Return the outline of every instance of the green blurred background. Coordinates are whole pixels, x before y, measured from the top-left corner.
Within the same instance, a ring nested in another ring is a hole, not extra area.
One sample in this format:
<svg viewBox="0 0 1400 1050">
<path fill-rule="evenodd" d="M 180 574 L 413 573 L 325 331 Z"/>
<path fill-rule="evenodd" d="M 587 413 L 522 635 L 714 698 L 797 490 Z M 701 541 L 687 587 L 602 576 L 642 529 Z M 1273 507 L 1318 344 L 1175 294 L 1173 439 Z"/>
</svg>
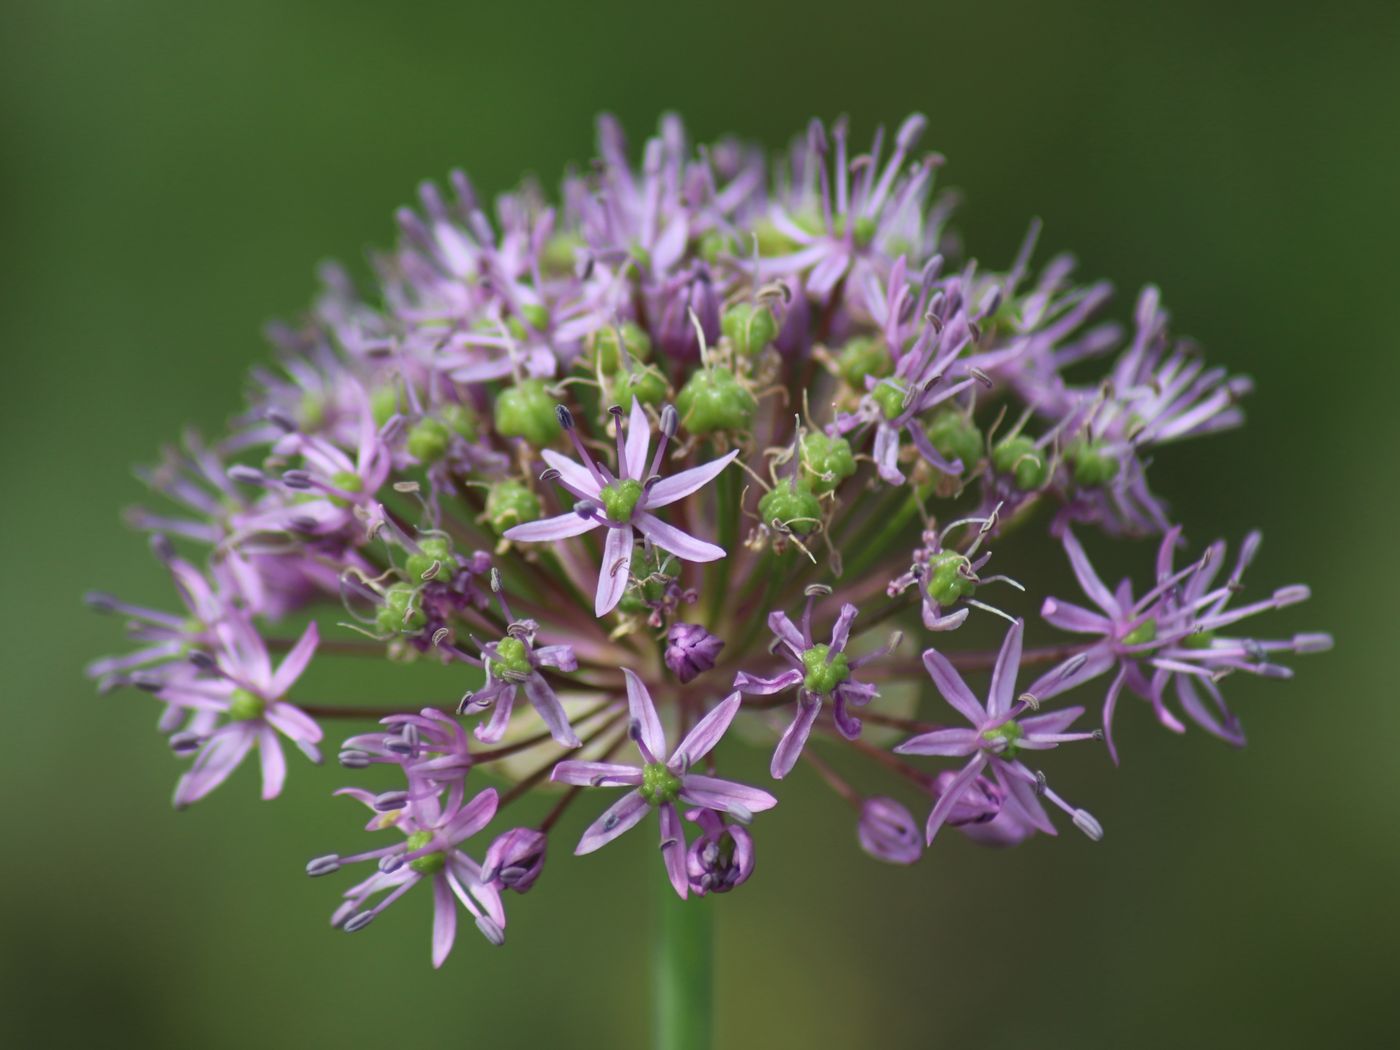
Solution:
<svg viewBox="0 0 1400 1050">
<path fill-rule="evenodd" d="M 718 1033 L 727 1046 L 1209 1047 L 1374 1045 L 1392 1038 L 1397 918 L 1396 776 L 1393 599 L 1396 583 L 1395 292 L 1400 138 L 1400 9 L 1394 4 L 1281 4 L 809 3 L 784 10 L 723 0 L 678 11 L 608 4 L 116 3 L 10 0 L 0 36 L 0 186 L 4 588 L 4 861 L 0 865 L 0 1044 L 266 1048 L 327 1045 L 642 1046 L 650 895 L 662 872 L 644 835 L 580 861 L 558 849 L 539 888 L 514 904 L 508 948 L 492 951 L 468 929 L 442 972 L 429 969 L 427 902 L 409 899 L 353 940 L 325 925 L 339 886 L 300 875 L 306 857 L 357 842 L 358 812 L 327 797 L 342 771 L 295 765 L 283 800 L 260 804 L 251 769 L 190 813 L 167 806 L 177 767 L 153 732 L 154 704 L 139 694 L 96 699 L 81 665 L 120 646 L 117 624 L 85 613 L 78 596 L 88 586 L 162 603 L 167 584 L 117 512 L 140 494 L 128 470 L 192 420 L 209 429 L 239 405 L 243 372 L 264 354 L 259 325 L 308 301 L 314 262 L 392 239 L 391 211 L 424 179 L 461 164 L 489 192 L 590 156 L 594 112 L 616 110 L 636 141 L 671 107 L 704 139 L 730 130 L 778 146 L 810 116 L 850 113 L 859 139 L 918 108 L 968 200 L 960 225 L 979 257 L 1003 266 L 1033 213 L 1045 218 L 1044 250 L 1075 249 L 1087 275 L 1114 279 L 1122 318 L 1142 281 L 1159 281 L 1179 328 L 1258 381 L 1247 430 L 1161 456 L 1156 476 L 1197 542 L 1263 525 L 1268 539 L 1251 580 L 1260 591 L 1306 579 L 1316 599 L 1265 626 L 1335 631 L 1337 651 L 1301 661 L 1294 683 L 1229 683 L 1252 738 L 1246 752 L 1157 730 L 1138 705 L 1122 721 L 1123 768 L 1080 754 L 1048 765 L 1062 792 L 1092 808 L 1109 830 L 1098 847 L 1073 834 L 992 853 L 950 836 L 915 870 L 882 867 L 857 852 L 849 817 L 810 774 L 799 774 L 759 833 L 760 876 L 721 905 Z M 1047 588 L 1065 581 L 1019 562 L 1011 571 Z M 1147 565 L 1144 546 L 1119 561 Z"/>
</svg>

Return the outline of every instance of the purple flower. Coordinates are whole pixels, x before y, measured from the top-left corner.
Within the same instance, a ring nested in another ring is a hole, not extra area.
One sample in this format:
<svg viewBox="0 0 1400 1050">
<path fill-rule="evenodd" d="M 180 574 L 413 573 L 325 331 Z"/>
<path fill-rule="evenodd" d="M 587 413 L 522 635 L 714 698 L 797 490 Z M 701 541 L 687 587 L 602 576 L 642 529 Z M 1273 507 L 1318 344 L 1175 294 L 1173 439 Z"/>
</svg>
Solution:
<svg viewBox="0 0 1400 1050">
<path fill-rule="evenodd" d="M 429 707 L 417 714 L 407 713 L 387 716 L 380 721 L 389 730 L 356 735 L 344 740 L 338 759 L 344 768 L 359 769 L 374 764 L 392 764 L 401 767 L 407 779 L 422 789 L 441 791 L 458 787 L 473 765 L 468 738 L 461 724 L 442 711 Z"/>
<path fill-rule="evenodd" d="M 949 811 L 945 824 L 956 828 L 968 838 L 983 845 L 996 847 L 1017 845 L 1035 833 L 1036 828 L 1017 807 L 1004 805 L 1007 794 L 994 782 L 982 774 L 965 785 Z M 940 798 L 949 791 L 959 776 L 955 771 L 944 771 L 935 778 L 933 788 L 934 798 Z"/>
<path fill-rule="evenodd" d="M 686 812 L 686 819 L 699 825 L 702 832 L 690 846 L 686 856 L 686 868 L 690 892 L 698 896 L 727 892 L 746 882 L 755 867 L 752 837 L 742 825 L 727 822 L 719 813 L 708 809 L 696 809 Z"/>
<path fill-rule="evenodd" d="M 777 745 L 770 766 L 771 775 L 778 780 L 786 776 L 797 762 L 826 697 L 833 701 L 833 717 L 838 730 L 850 740 L 858 737 L 862 724 L 848 709 L 866 705 L 879 694 L 874 686 L 857 681 L 851 674 L 867 663 L 889 653 L 898 642 L 897 636 L 887 646 L 852 660 L 844 653 L 858 609 L 850 603 L 843 604 L 828 643 L 815 643 L 810 623 L 815 599 L 830 593 L 830 587 L 810 586 L 800 631 L 783 611 L 770 612 L 767 623 L 777 640 L 772 649 L 791 665 L 789 669 L 769 678 L 741 671 L 736 674 L 734 688 L 748 695 L 770 695 L 797 688 L 797 713 Z"/>
<path fill-rule="evenodd" d="M 688 683 L 702 673 L 714 667 L 720 651 L 725 643 L 701 626 L 677 621 L 668 630 L 664 659 L 667 666 L 682 684 Z"/>
<path fill-rule="evenodd" d="M 906 807 L 892 799 L 884 797 L 869 797 L 862 804 L 857 829 L 858 840 L 863 850 L 877 859 L 895 864 L 909 865 L 919 861 L 924 847 L 916 823 Z"/>
<path fill-rule="evenodd" d="M 464 695 L 458 709 L 461 714 L 476 714 L 495 705 L 491 719 L 475 728 L 476 739 L 489 744 L 499 741 L 507 729 L 518 690 L 522 689 L 553 737 L 562 747 L 577 748 L 580 742 L 557 695 L 538 669 L 544 667 L 570 672 L 577 669 L 578 661 L 572 647 L 566 644 L 534 646 L 538 625 L 534 620 L 514 620 L 497 577 L 493 572 L 492 583 L 508 624 L 506 638 L 480 646 L 486 670 L 486 681 L 481 689 Z"/>
<path fill-rule="evenodd" d="M 633 827 L 654 807 L 658 812 L 661 830 L 661 851 L 669 878 L 679 897 L 687 897 L 686 845 L 675 803 L 680 802 L 702 810 L 711 810 L 747 821 L 753 813 L 771 808 L 778 801 L 765 791 L 742 784 L 688 771 L 717 745 L 740 708 L 741 695 L 735 691 L 700 720 L 667 758 L 667 742 L 655 707 L 643 681 L 630 669 L 622 668 L 626 680 L 631 729 L 644 763 L 641 767 L 602 762 L 564 761 L 554 767 L 551 780 L 582 786 L 623 786 L 634 787 L 586 830 L 574 852 L 579 855 L 591 853 Z"/>
<path fill-rule="evenodd" d="M 572 512 L 513 527 L 504 532 L 505 539 L 524 542 L 546 542 L 579 535 L 604 525 L 608 530 L 595 600 L 595 615 L 604 616 L 618 605 L 627 586 L 635 529 L 657 546 L 688 562 L 708 562 L 724 557 L 726 551 L 661 521 L 651 511 L 678 501 L 709 483 L 739 454 L 737 449 L 715 460 L 664 479 L 658 475 L 668 441 L 674 436 L 677 420 L 671 405 L 662 412 L 661 439 L 648 464 L 650 424 L 639 398 L 634 398 L 628 426 L 624 429 L 617 409 L 618 475 L 614 475 L 593 459 L 575 432 L 571 415 L 560 405 L 560 420 L 573 441 L 583 465 L 547 449 L 541 454 L 558 476 L 559 483 L 579 500 Z"/>
<path fill-rule="evenodd" d="M 1070 814 L 1076 826 L 1096 840 L 1103 832 L 1088 812 L 1069 806 L 1045 784 L 1044 777 L 1028 768 L 1019 757 L 1022 752 L 1046 750 L 1065 742 L 1097 738 L 1097 733 L 1068 733 L 1068 728 L 1084 711 L 1078 707 L 1021 718 L 1030 705 L 1024 699 L 1013 704 L 1016 677 L 1021 659 L 1023 622 L 1017 619 L 1008 631 L 994 668 L 986 707 L 975 697 L 948 659 L 933 648 L 924 652 L 923 659 L 928 672 L 945 700 L 971 724 L 969 729 L 939 729 L 913 737 L 895 748 L 896 753 L 970 758 L 943 791 L 928 818 L 925 833 L 929 843 L 984 769 L 989 770 L 995 783 L 1005 796 L 1003 805 L 1012 809 L 1016 817 L 1053 836 L 1056 832 L 1039 800 L 1042 795 Z"/>
<path fill-rule="evenodd" d="M 432 964 L 440 968 L 454 944 L 456 929 L 455 897 L 473 918 L 479 930 L 493 944 L 503 944 L 506 919 L 499 893 L 483 876 L 482 869 L 459 846 L 485 827 L 495 815 L 498 802 L 496 789 L 488 788 L 463 805 L 460 796 L 444 807 L 435 795 L 403 798 L 402 808 L 386 808 L 399 800 L 348 787 L 337 792 L 358 799 L 376 812 L 366 830 L 397 829 L 405 836 L 402 842 L 347 857 L 332 855 L 316 858 L 307 865 L 308 875 L 328 875 L 346 864 L 376 859 L 379 870 L 344 893 L 345 900 L 333 914 L 331 925 L 352 933 L 363 929 L 388 907 L 425 878 L 431 881 L 434 899 Z M 383 894 L 377 902 L 367 908 L 370 898 Z"/>
<path fill-rule="evenodd" d="M 529 890 L 542 872 L 546 852 L 547 836 L 539 830 L 524 827 L 510 829 L 496 838 L 488 849 L 482 864 L 483 879 L 498 889 L 523 893 Z"/>
<path fill-rule="evenodd" d="M 1234 570 L 1224 583 L 1215 587 L 1215 579 L 1225 560 L 1225 543 L 1220 540 L 1208 547 L 1200 560 L 1176 571 L 1173 554 L 1180 540 L 1180 527 L 1169 529 L 1158 550 L 1155 585 L 1139 599 L 1133 597 L 1131 582 L 1125 578 L 1114 592 L 1102 582 L 1073 532 L 1066 527 L 1061 539 L 1080 586 L 1098 611 L 1050 597 L 1043 602 L 1042 616 L 1054 626 L 1073 633 L 1097 636 L 1097 641 L 1040 677 L 1029 692 L 1043 701 L 1115 669 L 1103 706 L 1103 727 L 1111 756 L 1119 761 L 1111 730 L 1117 702 L 1125 686 L 1150 703 L 1160 723 L 1178 734 L 1186 728 L 1165 705 L 1165 687 L 1172 682 L 1185 715 L 1206 731 L 1239 747 L 1246 742 L 1239 721 L 1227 707 L 1217 683 L 1236 670 L 1271 678 L 1289 678 L 1293 671 L 1271 659 L 1276 652 L 1318 652 L 1332 647 L 1330 634 L 1302 634 L 1282 640 L 1223 637 L 1218 633 L 1249 616 L 1298 603 L 1310 596 L 1306 586 L 1280 588 L 1265 599 L 1232 609 L 1229 601 L 1243 589 L 1243 574 L 1260 547 L 1260 533 L 1251 533 L 1245 538 Z"/>
<path fill-rule="evenodd" d="M 222 784 L 255 745 L 259 749 L 262 777 L 262 799 L 271 799 L 281 793 L 287 766 L 277 734 L 285 736 L 313 761 L 321 761 L 315 745 L 323 737 L 320 727 L 300 709 L 282 699 L 309 664 L 319 640 L 316 624 L 311 623 L 274 672 L 262 638 L 246 618 L 229 616 L 218 628 L 219 646 L 207 676 L 168 681 L 157 693 L 158 698 L 187 710 L 226 717 L 227 722 L 198 742 L 198 751 L 191 769 L 178 780 L 173 804 L 179 809 L 198 801 Z"/>
</svg>

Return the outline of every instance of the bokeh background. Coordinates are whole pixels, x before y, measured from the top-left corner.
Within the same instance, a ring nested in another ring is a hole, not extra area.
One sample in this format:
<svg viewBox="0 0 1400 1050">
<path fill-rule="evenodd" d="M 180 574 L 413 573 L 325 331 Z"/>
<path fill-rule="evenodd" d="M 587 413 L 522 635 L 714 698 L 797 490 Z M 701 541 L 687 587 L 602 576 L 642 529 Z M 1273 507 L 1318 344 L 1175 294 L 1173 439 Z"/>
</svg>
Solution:
<svg viewBox="0 0 1400 1050">
<path fill-rule="evenodd" d="M 1316 599 L 1268 626 L 1335 631 L 1337 651 L 1302 661 L 1293 683 L 1230 682 L 1252 742 L 1239 754 L 1198 733 L 1172 738 L 1131 705 L 1123 722 L 1124 766 L 1066 754 L 1053 774 L 1110 829 L 1098 847 L 1071 833 L 1008 853 L 984 852 L 950 835 L 912 872 L 865 860 L 847 814 L 811 775 L 800 774 L 760 836 L 760 877 L 721 904 L 718 1034 L 727 1046 L 1211 1047 L 1376 1045 L 1392 1038 L 1399 919 L 1395 684 L 1397 251 L 1400 173 L 1400 8 L 1393 4 L 888 3 L 767 5 L 463 4 L 10 0 L 0 22 L 0 298 L 4 723 L 0 784 L 0 1043 L 10 1047 L 639 1046 L 645 1043 L 649 902 L 661 869 L 643 835 L 582 861 L 557 853 L 539 889 L 514 903 L 508 948 L 494 952 L 467 932 L 442 972 L 429 969 L 427 902 L 409 899 L 354 940 L 325 925 L 338 888 L 300 875 L 306 857 L 355 841 L 358 813 L 326 797 L 341 771 L 297 766 L 279 803 L 259 804 L 251 770 L 187 814 L 167 806 L 177 767 L 152 731 L 155 708 L 145 696 L 95 697 L 81 665 L 119 645 L 117 624 L 85 613 L 78 596 L 88 586 L 163 602 L 162 575 L 116 514 L 141 494 L 129 471 L 190 420 L 210 429 L 235 408 L 266 317 L 294 313 L 311 294 L 313 265 L 392 238 L 391 212 L 422 179 L 461 164 L 489 191 L 590 156 L 594 112 L 613 109 L 638 141 L 672 107 L 705 139 L 731 130 L 776 147 L 813 115 L 849 113 L 860 138 L 918 108 L 968 200 L 960 226 L 981 259 L 1004 265 L 1033 213 L 1045 218 L 1044 250 L 1075 249 L 1087 275 L 1113 278 L 1122 317 L 1143 281 L 1160 282 L 1179 328 L 1258 381 L 1247 430 L 1161 456 L 1156 476 L 1198 542 L 1263 524 L 1267 541 L 1251 581 L 1261 590 L 1306 579 Z M 1043 588 L 1064 580 L 1022 561 L 1013 571 Z M 350 681 L 328 676 L 318 685 L 338 697 Z"/>
</svg>

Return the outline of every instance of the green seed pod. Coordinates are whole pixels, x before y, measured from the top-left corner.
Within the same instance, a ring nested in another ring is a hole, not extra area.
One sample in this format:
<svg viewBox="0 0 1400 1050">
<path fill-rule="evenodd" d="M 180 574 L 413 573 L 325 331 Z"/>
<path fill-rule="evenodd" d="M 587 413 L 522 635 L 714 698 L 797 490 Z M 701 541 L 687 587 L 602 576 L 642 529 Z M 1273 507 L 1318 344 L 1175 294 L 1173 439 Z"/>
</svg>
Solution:
<svg viewBox="0 0 1400 1050">
<path fill-rule="evenodd" d="M 829 645 L 819 642 L 803 652 L 802 661 L 805 669 L 804 688 L 818 694 L 828 694 L 838 685 L 850 677 L 849 662 L 844 652 L 831 653 Z"/>
<path fill-rule="evenodd" d="M 947 409 L 935 415 L 929 424 L 926 432 L 931 444 L 941 455 L 950 460 L 956 459 L 961 461 L 965 472 L 972 470 L 982 458 L 984 446 L 983 437 L 980 431 L 967 415 L 955 409 Z"/>
<path fill-rule="evenodd" d="M 759 500 L 758 509 L 760 517 L 765 525 L 770 525 L 776 520 L 792 532 L 799 535 L 808 535 L 818 528 L 821 518 L 821 504 L 805 481 L 789 478 L 781 481 Z"/>
<path fill-rule="evenodd" d="M 389 586 L 383 596 L 383 604 L 376 613 L 376 623 L 382 633 L 395 635 L 403 633 L 413 633 L 422 629 L 426 623 L 426 617 L 418 606 L 416 588 L 406 583 L 396 583 Z"/>
<path fill-rule="evenodd" d="M 891 421 L 898 417 L 905 409 L 904 399 L 906 392 L 906 387 L 897 380 L 886 380 L 877 384 L 871 392 L 871 396 L 879 407 L 885 419 Z"/>
<path fill-rule="evenodd" d="M 591 367 L 600 366 L 606 374 L 616 371 L 621 364 L 618 348 L 618 335 L 620 329 L 622 345 L 630 356 L 637 361 L 648 361 L 652 354 L 652 342 L 647 333 L 633 321 L 627 321 L 618 326 L 609 325 L 596 330 L 589 338 L 588 347 Z"/>
<path fill-rule="evenodd" d="M 1002 440 L 994 447 L 992 457 L 995 468 L 1002 473 L 1011 473 L 1018 488 L 1024 491 L 1038 489 L 1047 482 L 1049 474 L 1049 465 L 1043 453 L 1037 448 L 1031 439 L 1022 434 Z"/>
<path fill-rule="evenodd" d="M 1073 475 L 1076 484 L 1085 487 L 1099 487 L 1109 483 L 1117 476 L 1119 469 L 1119 461 L 1104 452 L 1101 443 L 1079 440 L 1070 444 L 1066 450 L 1066 457 L 1073 465 Z"/>
<path fill-rule="evenodd" d="M 446 402 L 437 409 L 437 415 L 448 428 L 469 442 L 475 442 L 479 435 L 479 422 L 475 410 L 466 404 L 454 402 Z"/>
<path fill-rule="evenodd" d="M 499 535 L 515 525 L 536 520 L 541 516 L 541 505 L 535 493 L 518 481 L 506 479 L 495 483 L 489 489 L 485 508 L 486 518 Z"/>
<path fill-rule="evenodd" d="M 728 337 L 738 353 L 745 356 L 755 356 L 767 347 L 778 334 L 779 326 L 775 317 L 767 307 L 744 302 L 729 307 L 724 313 L 721 322 L 722 332 Z"/>
<path fill-rule="evenodd" d="M 406 449 L 412 457 L 422 464 L 430 464 L 442 458 L 450 447 L 451 433 L 445 424 L 432 417 L 424 417 L 413 424 L 409 431 L 406 441 Z"/>
<path fill-rule="evenodd" d="M 931 601 L 938 606 L 951 606 L 961 599 L 972 595 L 976 589 L 976 582 L 964 574 L 964 568 L 968 563 L 967 557 L 954 551 L 942 551 L 932 557 L 926 571 L 926 590 Z"/>
<path fill-rule="evenodd" d="M 820 431 L 813 431 L 803 436 L 800 447 L 800 455 L 803 471 L 803 477 L 815 494 L 823 495 L 834 491 L 844 479 L 854 474 L 856 470 L 856 464 L 848 441 L 842 437 L 831 437 Z"/>
<path fill-rule="evenodd" d="M 744 431 L 750 428 L 752 415 L 756 408 L 756 400 L 728 368 L 712 367 L 696 370 L 681 390 L 676 401 L 682 422 L 692 434 L 701 435 L 722 431 Z"/>
<path fill-rule="evenodd" d="M 560 434 L 561 430 L 555 409 L 555 398 L 549 393 L 543 380 L 530 378 L 521 380 L 501 393 L 495 402 L 494 415 L 496 429 L 502 436 L 522 438 L 536 447 L 546 446 Z"/>
<path fill-rule="evenodd" d="M 424 580 L 426 575 L 435 563 L 439 566 L 433 579 L 446 580 L 456 573 L 458 566 L 450 541 L 438 536 L 430 536 L 419 542 L 420 553 L 411 554 L 406 561 L 406 572 L 410 581 L 415 584 Z"/>
<path fill-rule="evenodd" d="M 865 391 L 865 376 L 882 378 L 892 374 L 894 367 L 893 359 L 883 340 L 875 336 L 857 336 L 848 341 L 837 355 L 837 372 L 848 385 L 860 391 Z"/>
<path fill-rule="evenodd" d="M 614 379 L 614 393 L 618 404 L 625 410 L 630 411 L 634 395 L 645 405 L 660 406 L 665 400 L 669 389 L 669 385 L 664 375 L 653 365 L 643 365 L 630 372 L 626 367 L 617 369 Z"/>
</svg>

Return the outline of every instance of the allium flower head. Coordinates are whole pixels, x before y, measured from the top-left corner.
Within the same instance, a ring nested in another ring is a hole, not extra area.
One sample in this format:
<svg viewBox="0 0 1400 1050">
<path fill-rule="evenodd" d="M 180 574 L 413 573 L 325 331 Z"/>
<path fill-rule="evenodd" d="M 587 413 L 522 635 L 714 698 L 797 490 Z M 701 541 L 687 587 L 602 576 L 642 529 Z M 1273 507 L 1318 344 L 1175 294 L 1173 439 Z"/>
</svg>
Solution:
<svg viewBox="0 0 1400 1050">
<path fill-rule="evenodd" d="M 1260 544 L 1252 532 L 1228 571 L 1220 542 L 1180 569 L 1181 531 L 1152 474 L 1175 443 L 1241 425 L 1250 384 L 1170 331 L 1157 289 L 1147 287 L 1117 324 L 1109 281 L 1080 281 L 1068 254 L 1037 260 L 1038 222 L 1009 261 L 969 256 L 954 226 L 954 198 L 934 186 L 944 158 L 919 148 L 927 121 L 917 113 L 860 147 L 845 120 L 811 123 L 779 157 L 732 138 L 697 146 L 673 114 L 634 152 L 614 118 L 599 120 L 597 162 L 567 174 L 554 194 L 531 180 L 491 202 L 459 171 L 394 214 L 398 243 L 375 255 L 367 285 L 329 264 L 306 314 L 268 327 L 275 360 L 252 371 L 247 402 L 217 436 L 187 433 L 138 474 L 152 501 L 127 513 L 167 570 L 175 596 L 146 605 L 92 593 L 91 606 L 126 618 L 130 649 L 88 667 L 104 696 L 127 687 L 157 698 L 169 748 L 194 760 L 175 788 L 177 806 L 205 797 L 256 748 L 266 799 L 283 788 L 285 739 L 316 760 L 324 722 L 347 722 L 338 759 L 386 845 L 309 864 L 313 876 L 374 861 L 332 916 L 336 927 L 359 931 L 420 882 L 432 887 L 432 963 L 444 964 L 462 906 L 490 943 L 504 939 L 503 894 L 535 890 L 559 836 L 589 854 L 657 812 L 664 876 L 679 897 L 723 896 L 760 877 L 752 819 L 783 791 L 828 790 L 855 820 L 846 848 L 912 866 L 946 823 L 980 844 L 1010 846 L 1054 829 L 1047 800 L 1093 840 L 1103 829 L 1051 789 L 1035 757 L 1062 744 L 1107 738 L 1123 691 L 1142 697 L 1171 730 L 1192 722 L 1236 746 L 1245 738 L 1221 691 L 1231 673 L 1286 679 L 1280 654 L 1329 648 L 1321 632 L 1273 640 L 1240 633 L 1246 619 L 1305 599 L 1301 584 L 1250 597 L 1243 577 Z M 1160 535 L 1155 575 L 1145 590 L 1102 583 L 1081 543 L 1090 536 Z M 1064 547 L 1087 604 L 1043 595 L 1040 561 L 1020 537 L 1043 526 Z M 766 788 L 721 776 L 744 745 L 770 758 Z M 973 610 L 1011 622 L 998 652 L 978 647 Z M 332 696 L 308 667 L 343 658 L 357 669 Z M 1076 692 L 1103 699 L 1103 729 L 1077 732 Z M 586 828 L 570 826 L 597 787 L 622 792 Z M 1047 636 L 1023 640 L 1025 613 L 1039 603 Z M 990 687 L 977 694 L 964 676 L 986 671 Z M 945 725 L 936 693 L 961 717 Z"/>
</svg>

